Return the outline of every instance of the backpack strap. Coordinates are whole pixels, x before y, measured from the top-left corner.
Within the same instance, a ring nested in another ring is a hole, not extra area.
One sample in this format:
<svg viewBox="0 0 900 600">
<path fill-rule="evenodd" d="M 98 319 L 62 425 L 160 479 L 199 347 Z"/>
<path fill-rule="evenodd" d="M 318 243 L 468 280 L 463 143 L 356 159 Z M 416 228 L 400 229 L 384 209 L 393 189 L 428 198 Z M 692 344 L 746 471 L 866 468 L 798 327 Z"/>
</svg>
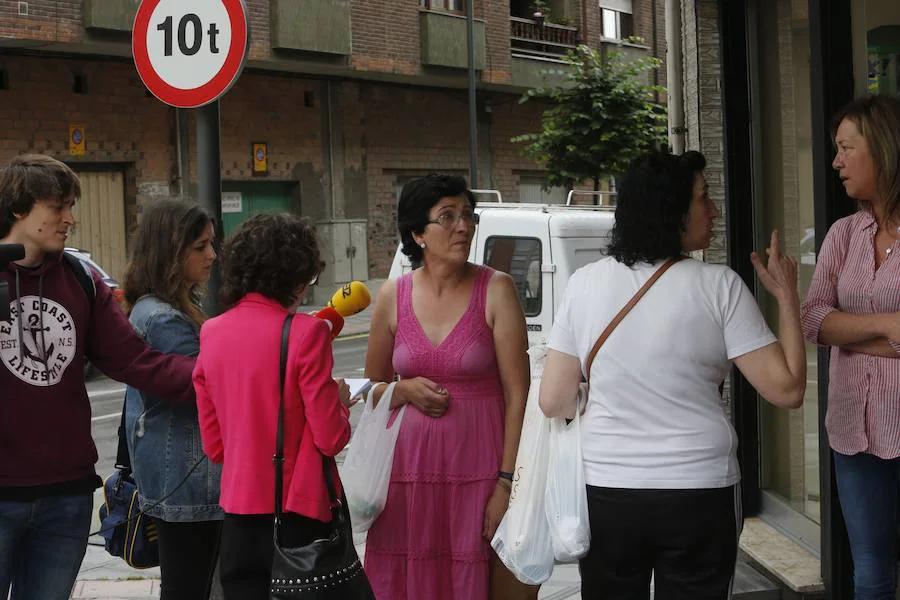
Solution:
<svg viewBox="0 0 900 600">
<path fill-rule="evenodd" d="M 64 251 L 62 252 L 64 260 L 70 267 L 88 299 L 90 309 L 92 314 L 96 298 L 96 291 L 95 282 L 93 278 L 82 263 L 76 258 Z"/>
<path fill-rule="evenodd" d="M 132 469 L 129 450 L 127 444 L 126 416 L 127 394 L 123 403 L 120 422 L 117 432 L 118 441 L 116 459 L 114 467 L 131 473 Z"/>
<path fill-rule="evenodd" d="M 68 264 L 79 284 L 82 288 L 88 300 L 89 308 L 89 315 L 93 314 L 96 297 L 96 282 L 83 263 L 75 257 L 63 251 L 64 262 Z M 120 424 L 118 428 L 118 443 L 115 467 L 131 472 L 131 463 L 127 443 L 125 424 L 125 402 L 123 402 Z"/>
</svg>

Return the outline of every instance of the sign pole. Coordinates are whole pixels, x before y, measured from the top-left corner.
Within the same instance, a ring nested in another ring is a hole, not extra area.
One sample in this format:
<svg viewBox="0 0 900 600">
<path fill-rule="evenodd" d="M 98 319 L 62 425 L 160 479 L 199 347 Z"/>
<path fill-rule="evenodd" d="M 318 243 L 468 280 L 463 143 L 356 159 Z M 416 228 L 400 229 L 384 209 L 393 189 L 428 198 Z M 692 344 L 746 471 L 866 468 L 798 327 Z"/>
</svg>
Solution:
<svg viewBox="0 0 900 600">
<path fill-rule="evenodd" d="M 141 0 L 136 13 L 132 33 L 132 52 L 137 72 L 147 89 L 162 102 L 174 107 L 196 109 L 197 123 L 198 202 L 212 218 L 216 238 L 220 243 L 223 236 L 220 155 L 220 123 L 219 100 L 237 80 L 244 66 L 249 48 L 250 33 L 246 0 L 212 0 L 205 2 L 185 2 L 181 0 Z M 221 277 L 219 265 L 215 262 L 203 304 L 205 310 L 211 316 L 219 313 L 218 299 Z M 79 129 L 78 135 L 83 145 L 83 130 Z M 75 136 L 70 132 L 70 146 Z"/>
<path fill-rule="evenodd" d="M 220 157 L 220 121 L 219 100 L 214 101 L 196 109 L 197 163 L 198 202 L 207 212 L 213 220 L 217 249 L 221 248 L 221 242 L 223 238 L 222 213 L 221 199 L 222 195 Z M 219 314 L 219 294 L 221 282 L 220 260 L 214 263 L 203 301 L 204 310 L 210 317 Z"/>
</svg>

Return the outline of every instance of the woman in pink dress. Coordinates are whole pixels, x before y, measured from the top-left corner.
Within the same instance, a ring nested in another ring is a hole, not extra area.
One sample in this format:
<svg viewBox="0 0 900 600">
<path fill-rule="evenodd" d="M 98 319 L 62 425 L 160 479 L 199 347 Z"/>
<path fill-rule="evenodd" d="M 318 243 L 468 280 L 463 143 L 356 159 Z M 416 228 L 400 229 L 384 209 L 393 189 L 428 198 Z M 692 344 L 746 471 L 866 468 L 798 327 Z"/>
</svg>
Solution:
<svg viewBox="0 0 900 600">
<path fill-rule="evenodd" d="M 511 477 L 515 462 L 529 382 L 525 320 L 511 276 L 467 262 L 477 220 L 474 197 L 461 176 L 431 175 L 408 183 L 402 190 L 398 208 L 398 225 L 405 254 L 422 267 L 381 287 L 373 314 L 366 363 L 366 375 L 373 380 L 385 382 L 400 378 L 392 397 L 392 409 L 409 403 L 402 421 L 385 509 L 368 532 L 364 566 L 378 600 L 488 600 L 493 557 L 489 543 L 508 505 Z M 377 400 L 386 386 L 380 386 L 375 392 Z"/>
</svg>

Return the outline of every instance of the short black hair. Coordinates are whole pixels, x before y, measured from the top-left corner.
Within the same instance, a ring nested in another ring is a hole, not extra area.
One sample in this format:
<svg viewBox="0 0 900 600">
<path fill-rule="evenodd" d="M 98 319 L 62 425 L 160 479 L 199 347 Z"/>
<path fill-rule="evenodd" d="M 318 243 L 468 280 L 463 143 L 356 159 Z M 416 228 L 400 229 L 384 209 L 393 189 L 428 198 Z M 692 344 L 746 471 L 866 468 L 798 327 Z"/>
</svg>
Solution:
<svg viewBox="0 0 900 600">
<path fill-rule="evenodd" d="M 402 244 L 401 250 L 414 264 L 423 260 L 423 252 L 413 238 L 413 234 L 421 234 L 428 223 L 430 210 L 443 198 L 464 195 L 473 211 L 476 203 L 474 195 L 468 187 L 466 180 L 462 176 L 431 173 L 424 177 L 412 180 L 405 184 L 401 192 L 398 207 L 398 228 Z"/>
<path fill-rule="evenodd" d="M 619 180 L 615 218 L 608 254 L 629 267 L 639 262 L 652 263 L 682 255 L 681 238 L 692 199 L 695 176 L 706 167 L 706 159 L 700 152 L 689 151 L 679 156 L 663 151 L 654 151 L 641 156 L 632 162 L 624 176 Z"/>
<path fill-rule="evenodd" d="M 241 224 L 238 230 L 225 241 L 222 252 L 222 285 L 221 298 L 224 309 L 231 308 L 248 293 L 256 292 L 275 300 L 285 307 L 289 307 L 296 301 L 298 289 L 309 284 L 321 272 L 323 264 L 320 258 L 320 251 L 314 228 L 308 220 L 289 213 L 265 213 L 255 215 Z"/>
</svg>

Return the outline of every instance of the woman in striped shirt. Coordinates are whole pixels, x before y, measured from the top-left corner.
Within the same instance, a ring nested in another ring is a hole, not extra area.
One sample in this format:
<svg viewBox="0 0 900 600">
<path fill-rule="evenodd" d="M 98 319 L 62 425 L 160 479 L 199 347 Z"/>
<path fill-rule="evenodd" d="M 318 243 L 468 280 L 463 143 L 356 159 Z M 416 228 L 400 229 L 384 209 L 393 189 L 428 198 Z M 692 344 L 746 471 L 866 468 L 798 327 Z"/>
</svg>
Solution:
<svg viewBox="0 0 900 600">
<path fill-rule="evenodd" d="M 832 130 L 836 153 L 832 166 L 838 172 L 847 194 L 859 202 L 859 211 L 834 223 L 824 239 L 810 288 L 802 309 L 802 323 L 805 337 L 811 342 L 832 347 L 826 427 L 834 457 L 840 505 L 847 525 L 854 564 L 856 600 L 893 600 L 896 592 L 895 566 L 897 558 L 898 494 L 900 487 L 900 286 L 900 98 L 872 95 L 851 102 L 837 113 Z"/>
</svg>

